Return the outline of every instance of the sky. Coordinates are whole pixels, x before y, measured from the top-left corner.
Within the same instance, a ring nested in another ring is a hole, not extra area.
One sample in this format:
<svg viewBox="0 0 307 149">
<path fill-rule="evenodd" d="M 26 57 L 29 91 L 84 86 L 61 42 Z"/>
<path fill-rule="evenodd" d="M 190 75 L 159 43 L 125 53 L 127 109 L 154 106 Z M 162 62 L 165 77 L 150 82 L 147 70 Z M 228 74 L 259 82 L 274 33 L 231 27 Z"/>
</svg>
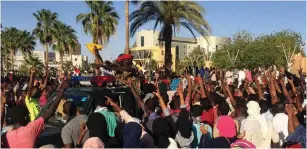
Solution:
<svg viewBox="0 0 307 149">
<path fill-rule="evenodd" d="M 232 37 L 237 32 L 241 30 L 247 30 L 255 35 L 268 34 L 286 29 L 292 30 L 301 34 L 305 42 L 306 40 L 306 1 L 294 1 L 290 2 L 282 1 L 267 2 L 263 1 L 254 2 L 246 1 L 229 2 L 215 1 L 197 1 L 206 11 L 204 15 L 205 19 L 207 19 L 212 29 L 212 36 Z M 1 1 L 1 22 L 3 27 L 15 27 L 19 29 L 26 30 L 31 32 L 36 26 L 36 20 L 32 14 L 41 9 L 49 9 L 53 12 L 57 12 L 59 16 L 59 20 L 71 26 L 75 29 L 81 46 L 81 54 L 89 57 L 89 61 L 93 62 L 93 56 L 86 48 L 85 44 L 92 41 L 92 37 L 85 34 L 80 23 L 76 23 L 76 16 L 81 13 L 85 13 L 90 11 L 88 7 L 84 1 L 27 1 L 20 2 L 16 1 Z M 103 59 L 113 59 L 123 52 L 125 47 L 125 26 L 124 9 L 125 5 L 124 1 L 114 1 L 113 4 L 120 17 L 116 35 L 111 37 L 109 44 L 100 52 Z M 176 36 L 187 37 L 192 37 L 192 34 L 181 26 L 180 32 L 176 34 Z M 149 22 L 138 30 L 153 29 L 153 22 Z M 43 46 L 38 42 L 35 50 L 44 50 Z M 139 7 L 137 6 L 130 6 L 130 13 Z M 130 46 L 132 46 L 135 41 L 135 36 L 130 39 Z M 196 36 L 200 36 L 198 33 Z"/>
</svg>

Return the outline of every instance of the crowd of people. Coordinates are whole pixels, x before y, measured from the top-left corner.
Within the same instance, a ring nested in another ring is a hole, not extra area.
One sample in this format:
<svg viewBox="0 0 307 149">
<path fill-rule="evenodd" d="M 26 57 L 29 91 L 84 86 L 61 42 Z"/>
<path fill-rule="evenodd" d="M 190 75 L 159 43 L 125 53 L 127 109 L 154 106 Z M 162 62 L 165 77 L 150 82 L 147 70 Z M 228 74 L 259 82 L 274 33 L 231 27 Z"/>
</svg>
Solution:
<svg viewBox="0 0 307 149">
<path fill-rule="evenodd" d="M 44 123 L 61 108 L 66 120 L 65 126 L 60 130 L 64 148 L 233 148 L 237 147 L 244 148 L 306 148 L 306 85 L 304 73 L 299 69 L 299 77 L 283 69 L 277 70 L 272 68 L 234 71 L 230 69 L 226 71 L 210 68 L 201 68 L 199 69 L 189 69 L 179 76 L 175 77 L 168 77 L 157 72 L 150 80 L 148 75 L 141 80 L 140 92 L 134 87 L 133 77 L 118 78 L 118 80 L 130 88 L 138 107 L 144 113 L 139 117 L 132 117 L 126 109 L 121 108 L 117 102 L 106 96 L 101 98 L 97 107 L 93 113 L 88 115 L 79 112 L 74 101 L 61 102 L 63 94 L 69 86 L 69 77 L 62 74 L 55 80 L 50 80 L 47 68 L 44 77 L 36 78 L 36 70 L 32 68 L 29 79 L 22 78 L 18 79 L 2 78 L 1 99 L 1 121 L 2 135 L 1 146 L 9 148 L 26 148 L 41 147 L 35 145 L 37 138 L 44 130 Z M 52 93 L 56 93 L 56 97 L 46 112 L 38 117 L 38 113 L 47 103 Z M 55 148 L 52 144 L 47 144 L 42 147 Z"/>
</svg>

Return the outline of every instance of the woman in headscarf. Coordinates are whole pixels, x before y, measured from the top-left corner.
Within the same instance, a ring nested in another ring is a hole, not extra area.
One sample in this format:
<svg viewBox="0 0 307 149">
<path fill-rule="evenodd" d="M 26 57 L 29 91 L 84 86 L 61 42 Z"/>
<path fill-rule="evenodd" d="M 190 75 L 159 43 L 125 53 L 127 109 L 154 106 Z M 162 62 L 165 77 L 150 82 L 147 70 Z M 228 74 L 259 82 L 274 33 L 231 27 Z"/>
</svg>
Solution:
<svg viewBox="0 0 307 149">
<path fill-rule="evenodd" d="M 259 113 L 261 109 L 257 101 L 249 101 L 247 104 L 247 109 L 248 117 L 242 121 L 241 127 L 240 130 L 241 133 L 245 132 L 245 140 L 249 141 L 254 144 L 257 148 L 270 148 L 271 146 L 271 139 L 273 143 L 275 143 L 279 142 L 279 137 L 277 133 L 272 126 L 272 122 L 265 119 L 266 118 Z"/>
<path fill-rule="evenodd" d="M 90 138 L 86 141 L 85 142 L 83 146 L 83 149 L 87 149 L 100 148 L 104 148 L 105 145 L 104 144 L 98 137 L 94 137 Z"/>
<path fill-rule="evenodd" d="M 107 124 L 107 122 L 104 116 L 100 113 L 92 113 L 88 118 L 87 125 L 89 132 L 89 136 L 92 137 L 98 137 L 101 141 L 105 143 L 105 147 L 108 148 L 119 148 L 120 146 L 119 141 L 115 138 L 111 138 L 108 133 Z"/>
<path fill-rule="evenodd" d="M 178 119 L 176 123 L 176 128 L 177 126 L 178 131 L 175 138 L 176 142 L 178 142 L 179 146 L 182 148 L 190 148 L 192 147 L 192 143 L 194 139 L 194 136 L 192 128 L 192 123 L 190 119 L 189 120 L 189 115 L 187 111 L 183 111 L 179 113 Z"/>
<path fill-rule="evenodd" d="M 154 137 L 154 141 L 155 145 L 159 148 L 178 148 L 176 142 L 171 138 L 170 137 L 170 130 L 168 122 L 165 118 L 158 118 L 153 121 L 153 126 L 152 126 Z"/>
<path fill-rule="evenodd" d="M 144 145 L 140 138 L 141 138 L 142 133 L 142 129 L 141 127 L 138 123 L 134 122 L 129 122 L 124 126 L 123 133 L 124 143 L 123 147 L 126 148 L 143 148 L 144 146 Z"/>
</svg>

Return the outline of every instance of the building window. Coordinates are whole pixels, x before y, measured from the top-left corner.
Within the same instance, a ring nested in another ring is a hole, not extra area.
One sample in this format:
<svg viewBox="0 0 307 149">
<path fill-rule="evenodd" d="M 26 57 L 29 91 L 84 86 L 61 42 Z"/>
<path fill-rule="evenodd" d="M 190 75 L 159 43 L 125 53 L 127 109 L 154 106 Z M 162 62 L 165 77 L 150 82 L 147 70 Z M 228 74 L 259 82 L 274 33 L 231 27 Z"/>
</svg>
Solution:
<svg viewBox="0 0 307 149">
<path fill-rule="evenodd" d="M 75 58 L 75 61 L 77 61 L 77 58 Z"/>
<path fill-rule="evenodd" d="M 216 50 L 218 50 L 218 45 L 216 45 Z"/>
<path fill-rule="evenodd" d="M 162 49 L 161 51 L 161 55 L 163 56 L 164 55 L 164 51 Z"/>
<path fill-rule="evenodd" d="M 184 47 L 185 49 L 185 46 Z"/>
<path fill-rule="evenodd" d="M 179 60 L 179 46 L 176 46 L 176 60 Z"/>
<path fill-rule="evenodd" d="M 145 46 L 144 45 L 144 36 L 141 36 L 141 47 Z"/>
</svg>

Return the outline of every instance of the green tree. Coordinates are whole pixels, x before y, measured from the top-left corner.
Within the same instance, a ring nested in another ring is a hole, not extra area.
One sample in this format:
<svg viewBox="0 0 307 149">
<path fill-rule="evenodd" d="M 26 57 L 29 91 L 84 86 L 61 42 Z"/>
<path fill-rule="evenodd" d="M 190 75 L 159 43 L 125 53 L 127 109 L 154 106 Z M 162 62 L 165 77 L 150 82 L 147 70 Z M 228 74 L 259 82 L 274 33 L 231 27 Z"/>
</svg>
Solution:
<svg viewBox="0 0 307 149">
<path fill-rule="evenodd" d="M 46 65 L 48 66 L 49 59 L 48 56 L 48 51 L 49 47 L 53 44 L 53 38 L 55 25 L 58 21 L 58 14 L 56 13 L 51 12 L 50 10 L 42 9 L 39 11 L 36 12 L 38 13 L 33 13 L 33 16 L 36 18 L 37 22 L 36 27 L 33 31 L 33 33 L 38 40 L 39 38 L 40 43 L 44 45 L 45 46 L 46 56 Z"/>
<path fill-rule="evenodd" d="M 38 74 L 43 74 L 44 66 L 43 62 L 38 59 L 40 58 L 36 57 L 35 57 L 30 54 L 23 54 L 25 62 L 24 60 L 24 62 L 19 69 L 19 72 L 22 73 L 29 74 L 31 69 L 35 67 L 38 72 Z"/>
<path fill-rule="evenodd" d="M 78 44 L 78 40 L 76 35 L 75 34 L 75 30 L 70 27 L 72 26 L 69 26 L 61 22 L 57 22 L 55 25 L 53 38 L 54 42 L 53 46 L 52 44 L 52 49 L 59 52 L 60 56 L 60 69 L 62 72 L 63 68 L 63 57 L 65 53 L 69 53 L 71 54 L 72 49 L 76 47 Z"/>
<path fill-rule="evenodd" d="M 256 67 L 265 67 L 273 65 L 280 66 L 287 66 L 286 54 L 288 59 L 291 59 L 291 54 L 293 53 L 295 54 L 301 52 L 299 46 L 300 48 L 302 44 L 302 40 L 301 35 L 293 31 L 288 30 L 284 30 L 279 32 L 273 33 L 269 35 L 261 35 L 254 38 L 249 32 L 240 32 L 234 35 L 232 42 L 228 45 L 224 46 L 213 54 L 213 65 L 218 68 L 227 68 L 231 67 L 240 68 L 247 68 L 252 69 Z M 285 51 L 281 47 L 287 47 Z"/>
<path fill-rule="evenodd" d="M 194 30 L 204 36 L 211 32 L 208 22 L 204 19 L 203 15 L 205 11 L 200 5 L 195 2 L 191 1 L 147 1 L 142 3 L 139 9 L 131 13 L 130 18 L 131 23 L 130 32 L 132 37 L 140 27 L 149 22 L 153 21 L 155 22 L 154 29 L 155 30 L 159 23 L 162 27 L 159 36 L 159 40 L 164 41 L 165 53 L 165 70 L 169 75 L 171 71 L 172 62 L 171 47 L 172 37 L 176 30 L 178 33 L 181 25 L 182 26 L 189 30 L 195 38 Z"/>
<path fill-rule="evenodd" d="M 2 30 L 2 38 L 1 47 L 3 51 L 6 61 L 6 67 L 8 70 L 8 56 L 10 52 L 11 68 L 11 70 L 14 70 L 14 55 L 19 51 L 23 53 L 31 53 L 33 49 L 34 51 L 35 45 L 35 38 L 30 34 L 32 33 L 25 31 L 27 30 L 22 31 L 17 29 L 18 28 L 11 27 L 9 28 L 5 28 L 3 32 Z"/>
<path fill-rule="evenodd" d="M 105 45 L 107 43 L 112 35 L 115 34 L 118 23 L 119 17 L 118 13 L 116 12 L 112 2 L 104 1 L 86 1 L 86 3 L 89 7 L 91 11 L 92 12 L 86 13 L 82 13 L 77 16 L 76 19 L 77 22 L 81 22 L 85 33 L 88 34 L 92 35 L 93 39 L 93 43 Z"/>
</svg>

